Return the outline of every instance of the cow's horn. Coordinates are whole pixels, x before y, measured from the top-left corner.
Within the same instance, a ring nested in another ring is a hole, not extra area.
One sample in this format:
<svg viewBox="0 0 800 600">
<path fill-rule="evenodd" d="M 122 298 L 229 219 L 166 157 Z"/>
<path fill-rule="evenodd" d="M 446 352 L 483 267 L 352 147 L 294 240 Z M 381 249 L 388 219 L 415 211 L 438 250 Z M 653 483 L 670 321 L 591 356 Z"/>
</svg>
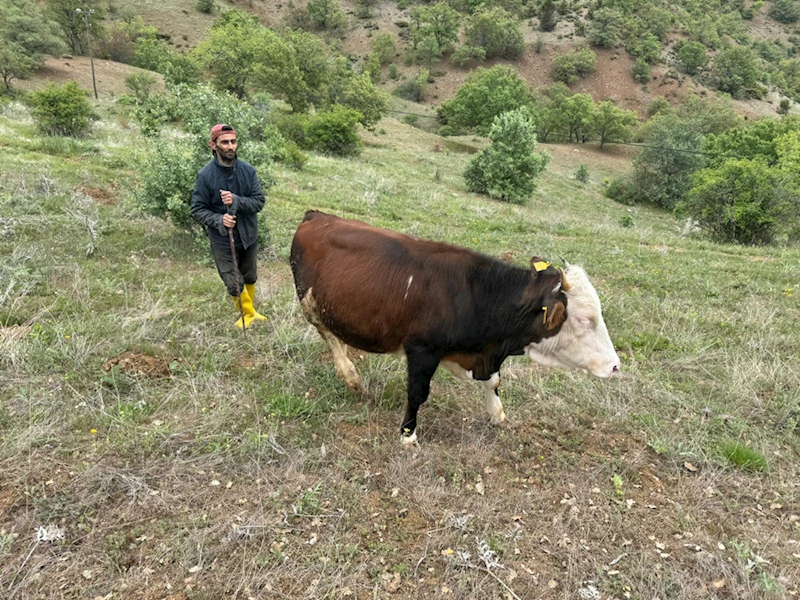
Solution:
<svg viewBox="0 0 800 600">
<path fill-rule="evenodd" d="M 559 256 L 559 257 L 564 264 L 565 266 L 565 268 L 569 268 L 571 266 L 568 262 L 563 256 Z"/>
<path fill-rule="evenodd" d="M 571 284 L 567 281 L 565 271 L 561 270 L 561 280 L 562 284 L 561 286 L 563 291 L 566 292 L 571 290 Z"/>
</svg>

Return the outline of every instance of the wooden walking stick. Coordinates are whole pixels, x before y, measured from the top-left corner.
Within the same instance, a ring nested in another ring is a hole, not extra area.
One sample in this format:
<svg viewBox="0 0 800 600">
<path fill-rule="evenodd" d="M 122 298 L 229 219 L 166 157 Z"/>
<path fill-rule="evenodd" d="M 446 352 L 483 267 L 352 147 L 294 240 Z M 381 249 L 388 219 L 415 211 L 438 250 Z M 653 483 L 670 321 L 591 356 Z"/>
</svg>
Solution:
<svg viewBox="0 0 800 600">
<path fill-rule="evenodd" d="M 244 314 L 241 296 L 240 281 L 240 277 L 233 233 L 233 227 L 226 228 L 227 229 L 231 252 L 234 272 L 236 289 L 239 291 L 237 303 L 241 314 L 243 336 L 246 337 L 246 329 L 247 327 Z M 230 214 L 230 208 L 227 213 Z"/>
</svg>

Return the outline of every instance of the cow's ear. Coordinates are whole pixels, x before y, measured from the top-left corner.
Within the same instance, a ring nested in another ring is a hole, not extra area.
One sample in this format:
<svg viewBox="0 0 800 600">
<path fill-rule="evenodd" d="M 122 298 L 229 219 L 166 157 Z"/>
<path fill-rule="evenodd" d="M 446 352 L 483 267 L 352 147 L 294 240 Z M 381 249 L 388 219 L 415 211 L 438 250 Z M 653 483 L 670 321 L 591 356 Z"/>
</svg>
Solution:
<svg viewBox="0 0 800 600">
<path fill-rule="evenodd" d="M 551 331 L 561 326 L 565 320 L 566 316 L 566 308 L 563 302 L 558 301 L 547 311 L 546 322 L 546 330 Z"/>
<path fill-rule="evenodd" d="M 530 263 L 532 272 L 535 274 L 539 272 L 544 271 L 551 265 L 539 257 L 535 256 L 531 258 Z"/>
</svg>

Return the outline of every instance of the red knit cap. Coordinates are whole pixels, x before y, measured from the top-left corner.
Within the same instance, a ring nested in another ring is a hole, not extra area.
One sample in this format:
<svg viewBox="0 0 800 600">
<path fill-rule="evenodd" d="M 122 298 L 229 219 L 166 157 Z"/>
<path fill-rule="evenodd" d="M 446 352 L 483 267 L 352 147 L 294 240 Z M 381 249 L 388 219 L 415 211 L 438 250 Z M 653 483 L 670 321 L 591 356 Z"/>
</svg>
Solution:
<svg viewBox="0 0 800 600">
<path fill-rule="evenodd" d="M 231 134 L 236 135 L 235 130 L 230 126 L 226 124 L 218 124 L 213 126 L 210 132 L 210 142 L 215 142 L 217 138 L 221 135 L 226 134 Z"/>
</svg>

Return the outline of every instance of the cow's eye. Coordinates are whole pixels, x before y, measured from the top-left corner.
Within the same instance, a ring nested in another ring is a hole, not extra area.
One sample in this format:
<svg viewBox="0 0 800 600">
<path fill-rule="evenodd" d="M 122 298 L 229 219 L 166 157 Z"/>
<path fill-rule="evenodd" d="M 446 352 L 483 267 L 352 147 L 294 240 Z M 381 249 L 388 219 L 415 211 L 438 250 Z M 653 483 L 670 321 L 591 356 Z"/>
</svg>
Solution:
<svg viewBox="0 0 800 600">
<path fill-rule="evenodd" d="M 591 317 L 577 317 L 578 324 L 583 328 L 588 329 L 594 329 L 596 326 L 596 320 Z"/>
</svg>

